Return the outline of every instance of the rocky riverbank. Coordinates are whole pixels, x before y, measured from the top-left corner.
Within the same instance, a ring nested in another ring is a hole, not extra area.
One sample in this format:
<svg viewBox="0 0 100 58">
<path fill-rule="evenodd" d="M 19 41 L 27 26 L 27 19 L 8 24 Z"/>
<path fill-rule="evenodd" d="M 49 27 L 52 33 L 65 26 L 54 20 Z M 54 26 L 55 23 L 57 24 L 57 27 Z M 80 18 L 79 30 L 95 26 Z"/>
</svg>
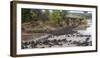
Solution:
<svg viewBox="0 0 100 58">
<path fill-rule="evenodd" d="M 21 44 L 22 42 L 21 47 L 22 49 L 26 49 L 37 48 L 53 48 L 54 46 L 54 48 L 58 47 L 62 48 L 60 47 L 73 47 L 80 46 L 78 47 L 83 46 L 92 46 L 92 27 L 91 22 L 87 25 L 90 25 L 84 30 L 74 30 L 74 27 L 70 27 L 61 29 L 48 32 L 44 32 L 46 33 L 42 32 L 33 33 L 28 37 L 26 35 L 25 38 L 27 37 L 28 39 L 29 40 L 24 40 L 26 39 L 22 40 Z M 30 36 L 31 38 L 30 40 L 29 38 Z M 24 39 L 24 36 L 23 37 Z"/>
<path fill-rule="evenodd" d="M 26 41 L 22 41 L 22 48 L 21 46 L 22 49 L 33 48 L 46 48 L 59 47 L 67 47 L 80 46 L 91 46 L 92 45 L 91 36 L 92 35 L 86 35 L 72 34 L 68 34 L 66 35 L 55 36 L 53 35 L 46 35 L 33 40 Z"/>
</svg>

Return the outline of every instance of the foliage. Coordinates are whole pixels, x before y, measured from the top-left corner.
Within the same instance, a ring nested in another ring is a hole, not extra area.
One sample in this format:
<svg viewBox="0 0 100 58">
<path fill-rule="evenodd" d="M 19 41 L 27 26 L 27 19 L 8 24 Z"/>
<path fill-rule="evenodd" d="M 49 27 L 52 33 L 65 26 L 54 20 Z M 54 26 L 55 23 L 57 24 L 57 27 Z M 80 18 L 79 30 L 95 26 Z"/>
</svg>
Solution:
<svg viewBox="0 0 100 58">
<path fill-rule="evenodd" d="M 29 21 L 29 20 L 31 16 L 30 9 L 23 9 L 22 7 L 22 23 L 25 22 Z"/>
<path fill-rule="evenodd" d="M 61 24 L 59 23 L 63 20 L 59 10 L 52 10 L 52 11 L 49 15 L 49 17 L 50 21 L 54 22 L 56 24 Z"/>
<path fill-rule="evenodd" d="M 49 30 L 51 28 L 52 30 L 54 26 L 55 28 L 58 27 L 73 27 L 77 28 L 79 26 L 87 26 L 87 18 L 84 17 L 88 16 L 86 17 L 92 16 L 87 14 L 91 14 L 87 12 L 81 13 L 76 14 L 78 13 L 69 13 L 69 10 L 53 10 L 49 9 L 51 10 L 45 9 L 28 9 L 22 8 L 22 23 L 27 22 L 25 23 L 32 22 L 29 24 L 31 24 L 33 29 L 37 27 L 36 26 L 40 28 L 37 29 L 43 28 L 46 29 L 46 26 Z M 41 27 L 38 26 L 43 26 Z"/>
</svg>

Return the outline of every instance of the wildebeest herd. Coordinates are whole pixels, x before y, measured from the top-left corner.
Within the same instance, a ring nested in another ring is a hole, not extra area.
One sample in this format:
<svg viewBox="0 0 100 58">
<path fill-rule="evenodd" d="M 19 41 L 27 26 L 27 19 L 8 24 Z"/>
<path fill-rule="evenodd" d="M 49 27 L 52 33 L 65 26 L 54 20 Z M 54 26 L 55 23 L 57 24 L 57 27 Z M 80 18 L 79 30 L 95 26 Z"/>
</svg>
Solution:
<svg viewBox="0 0 100 58">
<path fill-rule="evenodd" d="M 66 37 L 64 37 L 60 39 L 60 38 L 58 39 L 58 38 L 53 38 L 53 35 L 52 36 L 51 35 L 47 37 L 44 38 L 41 38 L 42 39 L 30 40 L 30 41 L 23 41 L 21 42 L 22 44 L 21 44 L 21 47 L 22 49 L 28 49 L 28 48 L 51 48 L 51 47 L 69 47 L 69 46 L 92 46 L 92 41 L 90 39 L 91 38 L 91 35 L 78 35 L 73 37 L 74 39 L 77 39 L 77 37 L 81 37 L 81 38 L 84 37 L 83 39 L 84 39 L 83 41 L 77 41 L 77 40 L 73 40 L 69 38 L 72 37 L 73 35 L 70 35 Z M 57 36 L 56 37 L 57 37 Z M 59 37 L 59 36 L 58 36 Z M 75 37 L 75 38 L 74 38 Z"/>
</svg>

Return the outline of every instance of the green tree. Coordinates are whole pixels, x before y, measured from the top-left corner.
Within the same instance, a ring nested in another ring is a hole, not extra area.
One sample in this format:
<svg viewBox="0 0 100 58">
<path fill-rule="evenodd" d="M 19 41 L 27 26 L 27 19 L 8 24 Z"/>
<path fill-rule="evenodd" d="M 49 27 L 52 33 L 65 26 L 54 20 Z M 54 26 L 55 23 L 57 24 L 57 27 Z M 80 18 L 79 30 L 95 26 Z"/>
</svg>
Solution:
<svg viewBox="0 0 100 58">
<path fill-rule="evenodd" d="M 59 23 L 63 20 L 62 19 L 61 15 L 60 10 L 52 10 L 52 12 L 50 12 L 49 17 L 50 21 L 54 22 L 56 24 L 61 24 Z"/>
<path fill-rule="evenodd" d="M 22 17 L 22 23 L 25 22 L 29 21 L 29 20 L 31 17 L 30 9 L 28 9 L 22 8 L 22 15 L 21 13 Z"/>
</svg>

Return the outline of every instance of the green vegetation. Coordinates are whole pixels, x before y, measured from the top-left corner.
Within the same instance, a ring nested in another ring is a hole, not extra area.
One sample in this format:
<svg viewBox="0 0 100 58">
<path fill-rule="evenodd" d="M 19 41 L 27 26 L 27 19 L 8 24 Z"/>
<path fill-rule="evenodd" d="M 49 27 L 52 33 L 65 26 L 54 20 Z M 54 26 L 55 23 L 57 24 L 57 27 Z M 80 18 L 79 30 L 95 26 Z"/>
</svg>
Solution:
<svg viewBox="0 0 100 58">
<path fill-rule="evenodd" d="M 87 18 L 90 18 L 91 16 L 91 14 L 86 11 L 82 13 L 84 14 L 78 13 L 79 14 L 73 13 L 75 14 L 71 13 L 67 13 L 71 10 L 53 10 L 49 9 L 51 10 L 45 9 L 28 9 L 22 8 L 22 29 L 26 30 L 24 29 L 35 31 L 33 30 L 37 31 L 36 30 L 42 31 L 41 30 L 43 31 L 56 30 L 56 29 L 68 27 L 80 28 L 84 27 L 82 28 L 86 28 L 87 24 Z M 28 27 L 26 27 L 27 24 Z"/>
<path fill-rule="evenodd" d="M 31 16 L 30 12 L 30 9 L 22 9 L 22 22 L 26 22 L 30 20 L 30 14 Z"/>
<path fill-rule="evenodd" d="M 50 21 L 54 22 L 56 24 L 61 24 L 59 23 L 63 20 L 59 10 L 53 10 L 49 15 L 49 17 Z"/>
</svg>

